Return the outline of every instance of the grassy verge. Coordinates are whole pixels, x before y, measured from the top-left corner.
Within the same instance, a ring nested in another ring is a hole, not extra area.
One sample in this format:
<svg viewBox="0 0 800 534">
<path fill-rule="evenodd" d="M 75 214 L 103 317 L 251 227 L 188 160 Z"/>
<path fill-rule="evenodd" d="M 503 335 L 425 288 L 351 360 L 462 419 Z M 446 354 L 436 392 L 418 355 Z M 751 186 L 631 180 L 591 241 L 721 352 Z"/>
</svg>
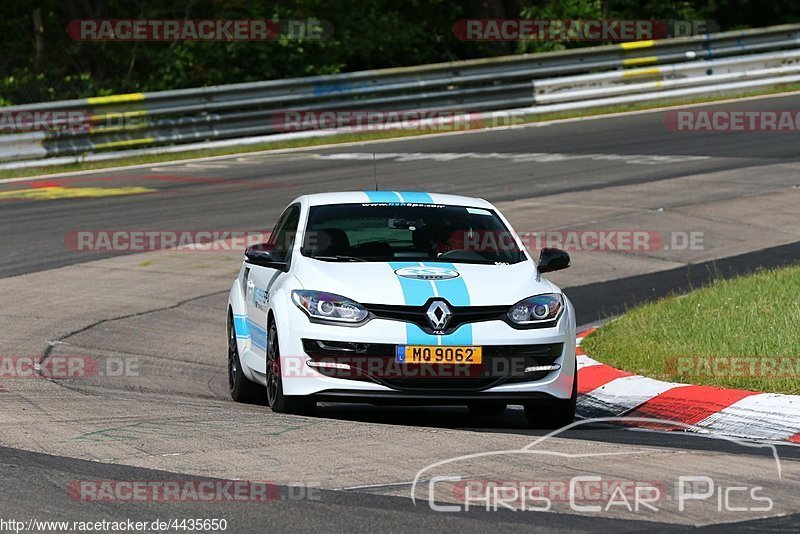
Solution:
<svg viewBox="0 0 800 534">
<path fill-rule="evenodd" d="M 591 357 L 620 369 L 662 380 L 762 391 L 800 394 L 800 298 L 800 265 L 715 282 L 710 286 L 633 309 L 585 339 L 582 345 Z"/>
<path fill-rule="evenodd" d="M 90 162 L 48 167 L 40 167 L 0 171 L 0 179 L 69 172 L 172 161 L 205 157 L 302 147 L 311 147 L 321 145 L 360 142 L 383 139 L 401 138 L 436 133 L 429 130 L 392 130 L 393 131 L 358 132 L 330 137 L 324 137 L 275 142 L 267 142 L 248 146 L 190 151 L 167 154 L 134 156 L 101 162 Z M 782 85 L 759 90 L 721 96 L 712 94 L 705 96 L 671 101 L 667 103 L 659 102 L 645 102 L 572 111 L 532 115 L 514 122 L 518 125 L 564 119 L 660 108 L 666 106 L 671 106 L 710 103 L 721 100 L 768 95 L 800 90 L 800 83 Z M 483 125 L 475 125 L 473 129 L 481 129 Z M 439 133 L 447 133 L 446 129 Z"/>
</svg>

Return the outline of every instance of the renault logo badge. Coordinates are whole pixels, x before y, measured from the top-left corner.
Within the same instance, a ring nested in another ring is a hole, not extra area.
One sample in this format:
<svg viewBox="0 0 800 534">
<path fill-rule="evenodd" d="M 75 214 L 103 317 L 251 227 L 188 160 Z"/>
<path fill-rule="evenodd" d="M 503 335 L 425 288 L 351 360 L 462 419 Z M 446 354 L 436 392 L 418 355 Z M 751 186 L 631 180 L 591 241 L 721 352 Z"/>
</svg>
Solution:
<svg viewBox="0 0 800 534">
<path fill-rule="evenodd" d="M 440 301 L 433 301 L 427 309 L 426 315 L 431 326 L 435 330 L 444 330 L 452 316 L 452 312 L 446 302 Z"/>
</svg>

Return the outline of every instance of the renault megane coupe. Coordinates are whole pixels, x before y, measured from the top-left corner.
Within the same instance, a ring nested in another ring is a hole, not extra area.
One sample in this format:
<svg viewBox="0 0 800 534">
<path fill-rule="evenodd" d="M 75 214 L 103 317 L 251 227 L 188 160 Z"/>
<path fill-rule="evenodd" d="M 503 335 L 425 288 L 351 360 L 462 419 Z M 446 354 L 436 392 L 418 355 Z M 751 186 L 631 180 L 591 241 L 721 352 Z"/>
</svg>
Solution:
<svg viewBox="0 0 800 534">
<path fill-rule="evenodd" d="M 239 273 L 230 290 L 227 321 L 229 382 L 232 399 L 242 402 L 266 402 L 277 413 L 311 414 L 318 402 L 396 403 L 414 405 L 462 404 L 479 415 L 500 414 L 509 404 L 522 405 L 532 426 L 550 428 L 568 425 L 574 418 L 577 393 L 574 309 L 564 293 L 541 274 L 569 267 L 570 256 L 560 249 L 543 248 L 536 263 L 498 210 L 486 200 L 453 195 L 415 192 L 366 191 L 302 195 L 285 208 L 267 242 L 248 247 Z"/>
</svg>

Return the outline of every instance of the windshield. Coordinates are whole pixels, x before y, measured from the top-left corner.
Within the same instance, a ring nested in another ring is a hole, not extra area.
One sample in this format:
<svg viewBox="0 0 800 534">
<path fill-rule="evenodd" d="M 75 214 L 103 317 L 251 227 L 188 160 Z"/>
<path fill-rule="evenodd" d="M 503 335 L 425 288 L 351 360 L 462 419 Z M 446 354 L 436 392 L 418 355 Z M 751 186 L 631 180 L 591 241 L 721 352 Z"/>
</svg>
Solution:
<svg viewBox="0 0 800 534">
<path fill-rule="evenodd" d="M 525 259 L 511 233 L 493 210 L 458 206 L 428 205 L 342 204 L 311 207 L 301 253 L 305 256 L 325 261 L 438 261 L 486 264 L 519 262 Z"/>
</svg>

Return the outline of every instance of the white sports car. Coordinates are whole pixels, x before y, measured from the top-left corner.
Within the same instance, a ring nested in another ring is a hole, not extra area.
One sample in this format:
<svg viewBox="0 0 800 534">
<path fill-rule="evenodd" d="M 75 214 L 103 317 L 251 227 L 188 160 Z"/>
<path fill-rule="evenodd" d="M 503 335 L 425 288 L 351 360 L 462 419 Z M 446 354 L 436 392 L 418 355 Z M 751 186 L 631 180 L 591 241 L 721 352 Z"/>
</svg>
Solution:
<svg viewBox="0 0 800 534">
<path fill-rule="evenodd" d="M 560 289 L 541 277 L 541 273 L 569 267 L 569 254 L 557 249 L 543 249 L 537 266 L 503 216 L 486 200 L 460 196 L 414 192 L 369 191 L 317 194 L 298 197 L 285 209 L 267 243 L 248 247 L 242 266 L 230 292 L 227 324 L 230 393 L 237 402 L 267 402 L 275 412 L 310 414 L 318 401 L 419 404 L 462 404 L 478 415 L 501 413 L 508 404 L 523 405 L 530 423 L 538 427 L 560 427 L 573 421 L 577 394 L 574 309 Z"/>
</svg>

